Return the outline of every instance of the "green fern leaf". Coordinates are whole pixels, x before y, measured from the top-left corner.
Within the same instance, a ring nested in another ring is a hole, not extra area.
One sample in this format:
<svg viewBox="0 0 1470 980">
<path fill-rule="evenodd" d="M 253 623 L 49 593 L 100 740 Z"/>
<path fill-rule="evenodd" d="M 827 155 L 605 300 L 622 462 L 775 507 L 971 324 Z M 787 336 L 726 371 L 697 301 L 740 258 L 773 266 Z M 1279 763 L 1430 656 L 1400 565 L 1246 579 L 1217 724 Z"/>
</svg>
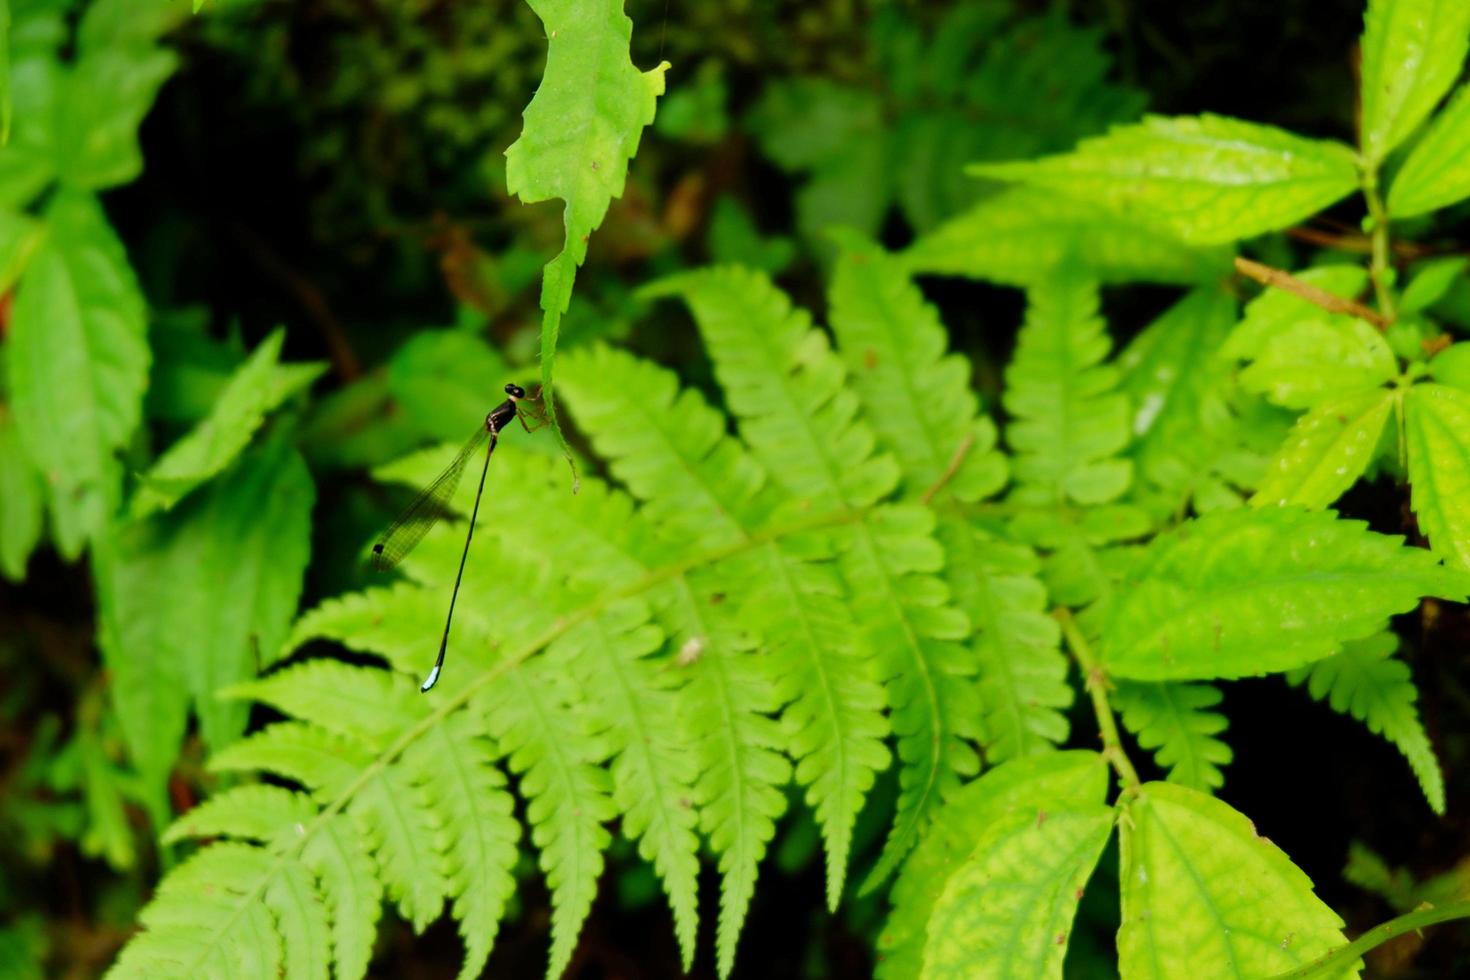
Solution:
<svg viewBox="0 0 1470 980">
<path fill-rule="evenodd" d="M 657 617 L 671 635 L 687 680 L 680 694 L 686 728 L 694 737 L 699 770 L 695 786 L 703 824 L 723 874 L 717 953 L 721 976 L 729 975 L 742 922 L 754 891 L 757 869 L 786 801 L 779 788 L 790 778 L 790 766 L 777 750 L 784 744 L 779 727 L 768 716 L 783 703 L 774 678 L 738 630 L 739 619 L 703 596 L 725 594 L 724 577 L 741 582 L 761 575 L 759 558 L 718 565 L 697 582 L 688 575 L 677 576 L 665 597 L 653 596 Z M 770 508 L 764 471 L 726 432 L 727 421 L 694 391 L 679 392 L 675 377 L 664 369 L 605 347 L 567 357 L 562 370 L 563 385 L 577 421 L 611 462 L 612 471 L 646 504 L 640 513 L 683 541 L 717 547 L 749 539 L 749 528 L 763 523 Z M 558 536 L 583 523 L 563 491 L 544 504 L 557 509 Z M 604 562 L 616 576 L 624 574 L 620 563 Z M 769 548 L 768 560 L 787 560 Z"/>
<path fill-rule="evenodd" d="M 370 764 L 371 758 L 367 747 L 357 739 L 344 737 L 327 730 L 300 722 L 280 722 L 271 725 L 243 740 L 232 744 L 217 752 L 210 759 L 210 770 L 224 772 L 261 771 L 282 776 L 305 785 L 319 801 L 328 801 L 354 780 L 359 772 Z"/>
<path fill-rule="evenodd" d="M 875 973 L 880 980 L 900 980 L 919 976 L 924 965 L 926 935 L 933 910 L 957 864 L 974 850 L 976 839 L 999 818 L 1015 813 L 1024 813 L 1034 822 L 1040 809 L 1102 803 L 1107 791 L 1108 770 L 1100 756 L 1093 752 L 1063 751 L 1003 763 L 965 786 L 940 810 L 929 832 L 906 860 L 891 893 L 893 909 L 877 942 L 880 952 Z"/>
<path fill-rule="evenodd" d="M 1406 396 L 1404 426 L 1413 508 L 1433 548 L 1458 567 L 1470 569 L 1470 507 L 1465 506 L 1470 497 L 1470 393 L 1446 385 L 1422 384 L 1411 387 Z"/>
<path fill-rule="evenodd" d="M 876 438 L 858 418 L 858 399 L 844 387 L 845 372 L 824 339 L 764 276 L 736 267 L 680 275 L 656 284 L 650 295 L 681 294 L 689 303 L 747 443 L 779 484 L 812 506 L 865 506 L 888 494 L 897 483 L 897 466 L 890 456 L 874 454 Z M 815 536 L 791 537 L 786 545 L 763 549 L 766 563 L 746 604 L 752 626 L 766 638 L 787 707 L 783 715 L 799 783 L 806 785 L 827 845 L 829 906 L 835 908 L 843 887 L 853 822 L 877 771 L 887 766 L 885 700 L 876 669 L 853 630 L 843 587 L 830 568 L 801 558 L 828 557 L 832 544 Z"/>
<path fill-rule="evenodd" d="M 1102 658 L 1113 676 L 1142 680 L 1173 680 L 1227 678 L 1285 670 L 1327 657 L 1342 643 L 1371 635 L 1387 617 L 1414 608 L 1425 594 L 1461 601 L 1470 589 L 1470 576 L 1442 566 L 1429 552 L 1404 546 L 1400 539 L 1369 532 L 1363 522 L 1342 520 L 1331 513 L 1285 507 L 1213 513 L 1159 536 L 1145 549 L 1111 603 L 1103 635 Z"/>
<path fill-rule="evenodd" d="M 369 769 L 366 779 L 354 794 L 348 808 L 374 857 L 387 894 L 397 905 L 402 916 L 420 933 L 440 915 L 449 887 L 434 848 L 437 826 L 436 811 L 430 799 L 413 780 L 413 774 L 399 767 Z"/>
<path fill-rule="evenodd" d="M 665 63 L 646 73 L 637 71 L 629 57 L 632 23 L 623 11 L 623 0 L 535 0 L 530 4 L 544 26 L 549 43 L 544 77 L 525 113 L 522 134 L 506 151 L 506 190 L 526 203 L 563 199 L 564 249 L 544 268 L 541 306 L 544 312 L 541 341 L 541 373 L 546 410 L 565 454 L 571 455 L 557 421 L 553 377 L 561 317 L 569 304 L 576 272 L 586 258 L 588 237 L 601 224 L 612 199 L 620 196 L 643 129 L 654 119 L 656 98 L 664 92 Z"/>
<path fill-rule="evenodd" d="M 316 814 L 317 809 L 306 796 L 295 791 L 267 784 L 254 784 L 235 787 L 215 795 L 184 814 L 166 830 L 161 839 L 164 844 L 171 844 L 189 838 L 224 836 L 268 842 L 283 832 L 290 834 Z"/>
<path fill-rule="evenodd" d="M 1014 418 L 1005 435 L 1016 454 L 1014 470 L 1021 498 L 1032 503 L 1059 503 L 1067 499 L 1094 506 L 1117 498 L 1128 487 L 1132 471 L 1129 462 L 1116 456 L 1129 442 L 1127 400 L 1116 390 L 1117 370 L 1103 363 L 1111 346 L 1098 312 L 1097 285 L 1086 280 L 1074 264 L 1064 265 L 1030 290 L 1027 320 L 1018 337 L 1016 353 L 1007 369 L 1004 405 Z"/>
<path fill-rule="evenodd" d="M 340 980 L 355 980 L 366 975 L 377 921 L 381 913 L 382 890 L 374 864 L 360 832 L 350 817 L 338 814 L 324 820 L 317 825 L 302 851 L 301 861 L 316 877 L 326 903 L 331 924 L 334 973 Z"/>
<path fill-rule="evenodd" d="M 839 239 L 844 249 L 834 273 L 829 296 L 831 325 L 857 394 L 883 449 L 899 460 L 905 497 L 917 497 L 944 480 L 945 490 L 961 501 L 976 501 L 997 491 L 1006 480 L 1005 459 L 995 450 L 996 430 L 989 417 L 978 414 L 978 401 L 970 385 L 970 366 L 962 356 L 946 354 L 948 336 L 934 308 L 926 303 L 899 260 L 851 235 Z"/>
<path fill-rule="evenodd" d="M 1375 458 L 1379 442 L 1397 401 L 1397 395 L 1389 389 L 1373 388 L 1327 399 L 1299 418 L 1287 439 L 1270 462 L 1251 502 L 1257 506 L 1298 504 L 1314 510 L 1329 506 L 1360 478 Z"/>
<path fill-rule="evenodd" d="M 1092 200 L 1124 214 L 1145 215 L 1191 243 L 1219 244 L 1285 227 L 1341 199 L 1359 186 L 1354 152 L 1337 142 L 1307 139 L 1278 128 L 1220 116 L 1204 115 L 1195 117 L 1150 116 L 1137 124 L 1113 127 L 1106 135 L 1083 140 L 1069 153 L 1029 161 L 974 164 L 967 169 L 972 175 L 1020 182 Z"/>
<path fill-rule="evenodd" d="M 1218 705 L 1222 697 L 1217 687 L 1203 684 L 1160 683 L 1152 684 L 1123 682 L 1119 684 L 1112 697 L 1126 727 L 1135 734 L 1141 747 L 1153 751 L 1159 765 L 1168 770 L 1169 781 L 1205 792 L 1212 792 L 1223 785 L 1224 777 L 1219 767 L 1232 761 L 1232 753 L 1228 745 L 1216 737 L 1227 728 L 1226 717 L 1208 709 Z"/>
<path fill-rule="evenodd" d="M 331 945 L 328 920 L 310 872 L 291 858 L 241 843 L 218 843 L 201 851 L 163 880 L 153 900 L 139 915 L 147 930 L 127 947 L 108 975 L 116 978 L 171 976 L 301 976 L 309 979 L 328 976 L 328 951 Z"/>
<path fill-rule="evenodd" d="M 428 716 L 428 705 L 407 679 L 381 670 L 360 668 L 334 660 L 316 659 L 288 667 L 252 682 L 233 686 L 224 692 L 226 696 L 242 700 L 247 699 L 269 704 L 285 713 L 332 732 L 359 739 L 366 746 L 381 749 L 397 735 Z"/>
<path fill-rule="evenodd" d="M 663 633 L 650 622 L 650 610 L 642 602 L 623 602 L 564 634 L 548 651 L 550 662 L 569 668 L 580 681 L 586 714 L 612 754 L 613 797 L 623 815 L 623 830 L 639 843 L 639 853 L 652 863 L 669 896 L 686 971 L 692 965 L 697 929 L 697 815 L 693 790 L 696 768 L 677 726 L 676 676 L 647 658 L 663 646 Z"/>
<path fill-rule="evenodd" d="M 1442 816 L 1445 808 L 1445 788 L 1441 769 L 1421 722 L 1415 704 L 1418 694 L 1407 665 L 1394 657 L 1399 638 L 1387 631 L 1344 645 L 1338 653 L 1286 675 L 1289 682 L 1299 685 L 1305 681 L 1310 695 L 1319 700 L 1326 700 L 1335 711 L 1353 716 L 1395 745 L 1409 762 L 1431 808 Z"/>
<path fill-rule="evenodd" d="M 565 733 L 579 728 L 568 707 L 576 696 L 564 672 L 543 662 L 521 665 L 504 672 L 501 682 L 479 693 L 475 702 L 512 769 L 520 776 L 520 790 L 528 800 L 527 819 L 552 896 L 552 943 L 547 975 L 552 980 L 564 973 L 595 895 L 610 835 L 602 824 L 616 817 L 607 770 L 592 764 L 587 739 L 568 739 Z"/>
<path fill-rule="evenodd" d="M 1041 564 L 1029 547 L 997 540 L 960 519 L 942 519 L 938 533 L 953 566 L 965 572 L 950 578 L 956 601 L 970 618 L 976 632 L 970 643 L 979 669 L 978 693 L 981 705 L 982 739 L 989 762 L 994 763 L 1046 751 L 1067 739 L 1069 727 L 1064 713 L 1075 696 L 1066 681 L 1068 661 L 1060 648 L 1060 628 L 1047 613 L 1047 592 L 1036 576 Z"/>
<path fill-rule="evenodd" d="M 902 261 L 912 273 L 960 276 L 1027 288 L 1048 278 L 1057 264 L 1070 257 L 1101 283 L 1146 282 L 1189 284 L 1216 279 L 1229 272 L 1231 253 L 1226 247 L 1192 247 L 1167 230 L 1115 212 L 1090 200 L 1023 186 L 1006 189 L 988 197 L 922 235 L 902 255 Z"/>
<path fill-rule="evenodd" d="M 470 980 L 481 975 L 495 939 L 497 927 L 516 885 L 511 873 L 517 859 L 520 827 L 512 815 L 515 804 L 502 773 L 488 761 L 496 755 L 465 713 L 455 713 L 404 754 L 404 765 L 419 775 L 426 798 L 443 818 L 434 841 L 443 858 L 440 870 L 448 885 L 448 892 L 466 949 L 460 980 Z"/>
</svg>

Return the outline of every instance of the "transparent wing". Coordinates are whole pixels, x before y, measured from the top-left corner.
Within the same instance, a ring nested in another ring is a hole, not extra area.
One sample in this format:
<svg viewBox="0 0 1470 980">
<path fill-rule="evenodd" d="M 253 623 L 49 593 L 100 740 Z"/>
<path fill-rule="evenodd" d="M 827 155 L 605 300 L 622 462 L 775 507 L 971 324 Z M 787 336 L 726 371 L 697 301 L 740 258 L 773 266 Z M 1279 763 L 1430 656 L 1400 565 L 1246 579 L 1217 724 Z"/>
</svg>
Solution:
<svg viewBox="0 0 1470 980">
<path fill-rule="evenodd" d="M 386 571 L 397 565 L 422 539 L 431 527 L 444 517 L 451 513 L 450 502 L 461 479 L 468 459 L 484 446 L 490 434 L 483 423 L 441 474 L 421 492 L 384 533 L 372 549 L 372 565 L 375 570 Z"/>
</svg>

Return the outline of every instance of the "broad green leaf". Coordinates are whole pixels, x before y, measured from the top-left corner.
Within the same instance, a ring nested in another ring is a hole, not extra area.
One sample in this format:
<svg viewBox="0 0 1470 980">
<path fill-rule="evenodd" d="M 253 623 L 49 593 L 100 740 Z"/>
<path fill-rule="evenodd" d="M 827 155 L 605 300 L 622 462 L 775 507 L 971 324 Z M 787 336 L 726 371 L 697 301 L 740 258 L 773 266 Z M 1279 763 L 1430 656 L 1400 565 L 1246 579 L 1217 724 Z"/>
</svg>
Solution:
<svg viewBox="0 0 1470 980">
<path fill-rule="evenodd" d="M 313 382 L 325 369 L 325 365 L 311 364 L 284 365 L 277 362 L 285 331 L 278 330 L 271 334 L 236 372 L 215 403 L 208 417 L 169 448 L 143 476 L 131 507 L 134 518 L 169 509 L 203 483 L 220 473 L 238 457 L 269 413 Z"/>
<path fill-rule="evenodd" d="M 1449 206 L 1470 197 L 1470 84 L 1462 87 L 1454 99 L 1433 121 L 1423 137 L 1413 147 L 1394 177 L 1388 194 L 1387 205 L 1391 219 L 1408 218 Z"/>
<path fill-rule="evenodd" d="M 54 154 L 56 103 L 65 79 L 63 66 L 53 53 L 46 51 L 26 56 L 17 51 L 9 70 L 10 91 L 14 120 L 11 138 L 0 153 L 0 204 L 18 209 L 32 202 L 37 195 L 51 183 L 55 175 Z"/>
<path fill-rule="evenodd" d="M 1083 811 L 1103 804 L 1108 784 L 1108 768 L 1097 752 L 1073 750 L 1047 753 L 1001 763 L 965 786 L 939 811 L 931 827 L 905 863 L 891 893 L 893 909 L 876 943 L 880 952 L 875 973 L 882 980 L 898 980 L 919 976 L 924 965 L 925 945 L 932 913 L 953 871 L 975 848 L 976 840 L 998 821 L 1017 815 L 1034 824 L 1041 812 L 1055 810 Z"/>
<path fill-rule="evenodd" d="M 1107 135 L 1084 140 L 1072 152 L 1031 161 L 974 164 L 968 170 L 976 176 L 1015 181 L 1089 200 L 1167 228 L 1192 244 L 1220 244 L 1288 226 L 1339 200 L 1359 186 L 1356 161 L 1351 149 L 1334 142 L 1307 139 L 1273 127 L 1205 114 L 1197 117 L 1148 117 L 1140 124 L 1114 127 Z"/>
<path fill-rule="evenodd" d="M 1339 315 L 1294 322 L 1265 340 L 1253 362 L 1241 372 L 1240 383 L 1246 390 L 1261 394 L 1277 405 L 1290 408 L 1310 408 L 1330 398 L 1385 384 L 1398 374 L 1398 363 L 1384 336 L 1363 320 Z"/>
<path fill-rule="evenodd" d="M 42 534 L 44 488 L 41 478 L 21 444 L 9 407 L 0 402 L 0 575 L 17 582 L 25 578 L 28 560 Z"/>
<path fill-rule="evenodd" d="M 1058 504 L 1068 500 L 1085 505 L 1097 505 L 1115 499 L 1125 491 L 1132 477 L 1131 461 L 1118 457 L 1129 441 L 1128 400 L 1117 390 L 1117 368 L 1104 362 L 1112 345 L 1098 311 L 1097 285 L 1072 263 L 1062 265 L 1028 292 L 1028 314 L 1007 372 L 1003 404 L 1013 418 L 1005 437 L 1016 453 L 1012 471 L 1028 503 Z"/>
<path fill-rule="evenodd" d="M 58 550 L 69 559 L 75 557 L 117 504 L 120 471 L 114 453 L 130 439 L 139 421 L 149 362 L 144 301 L 124 253 L 95 200 L 85 196 L 61 195 L 47 210 L 48 237 L 36 250 L 17 293 L 12 314 L 7 364 L 16 426 L 29 455 L 46 478 Z"/>
<path fill-rule="evenodd" d="M 1413 609 L 1426 594 L 1461 601 L 1470 588 L 1470 575 L 1443 567 L 1429 551 L 1405 546 L 1401 539 L 1368 531 L 1365 523 L 1293 507 L 1222 511 L 1188 522 L 1156 538 L 1144 550 L 1115 593 L 1103 631 L 1101 655 L 1109 674 L 1143 680 L 1230 678 L 1286 670 L 1330 655 L 1344 642 L 1370 635 L 1390 616 Z"/>
<path fill-rule="evenodd" d="M 623 0 L 530 0 L 549 38 L 545 76 L 525 111 L 522 135 L 506 151 L 507 190 L 526 203 L 562 198 L 565 235 L 563 250 L 545 267 L 542 292 L 541 376 L 547 414 L 569 460 L 570 452 L 556 417 L 553 377 L 561 318 L 569 304 L 577 268 L 585 261 L 589 236 L 601 223 L 612 199 L 622 194 L 630 159 L 635 154 L 642 131 L 654 118 L 656 98 L 664 92 L 665 63 L 646 73 L 639 72 L 628 57 L 632 23 L 623 12 Z"/>
<path fill-rule="evenodd" d="M 1444 776 L 1416 708 L 1418 692 L 1407 664 L 1393 656 L 1399 644 L 1398 636 L 1386 630 L 1365 639 L 1345 644 L 1337 654 L 1288 674 L 1288 682 L 1299 685 L 1306 680 L 1310 694 L 1318 700 L 1327 699 L 1333 710 L 1355 717 L 1399 748 L 1412 768 L 1431 808 L 1442 816 L 1445 810 Z"/>
<path fill-rule="evenodd" d="M 44 239 L 45 233 L 42 225 L 25 214 L 0 210 L 0 290 L 10 291 L 24 271 L 34 250 Z"/>
<path fill-rule="evenodd" d="M 1368 168 L 1374 168 L 1422 123 L 1460 74 L 1470 42 L 1470 5 L 1458 0 L 1369 0 L 1361 44 L 1361 144 Z"/>
<path fill-rule="evenodd" d="M 1057 263 L 1071 255 L 1085 271 L 1104 283 L 1135 282 L 1190 283 L 1223 277 L 1230 270 L 1230 251 L 1219 247 L 1201 248 L 1189 246 L 1172 233 L 1113 212 L 1095 202 L 1041 189 L 1017 186 L 990 196 L 918 238 L 901 256 L 913 273 L 964 276 L 1008 285 L 1028 286 L 1044 278 Z"/>
<path fill-rule="evenodd" d="M 55 136 L 56 171 L 63 183 L 82 190 L 97 190 L 130 182 L 141 172 L 143 163 L 136 133 L 164 80 L 174 71 L 178 59 L 171 53 L 158 48 L 142 49 L 126 45 L 89 51 L 72 68 L 60 95 Z"/>
<path fill-rule="evenodd" d="M 1413 509 L 1432 547 L 1451 564 L 1470 570 L 1470 392 L 1437 384 L 1422 384 L 1411 387 L 1406 395 L 1404 424 Z"/>
<path fill-rule="evenodd" d="M 1202 684 L 1121 682 L 1112 696 L 1125 726 L 1135 734 L 1141 747 L 1155 752 L 1156 763 L 1168 770 L 1168 781 L 1209 793 L 1223 785 L 1224 777 L 1219 767 L 1230 762 L 1233 754 L 1229 746 L 1217 737 L 1227 726 L 1226 716 L 1206 709 L 1218 706 L 1222 698 L 1218 687 Z"/>
<path fill-rule="evenodd" d="M 388 368 L 388 391 L 421 432 L 436 439 L 457 443 L 465 439 L 503 397 L 502 384 L 517 380 L 503 358 L 482 340 L 466 331 L 440 331 L 418 332 L 393 355 Z"/>
<path fill-rule="evenodd" d="M 1013 978 L 1023 980 L 1061 977 L 1071 925 L 1085 885 L 1112 831 L 1114 809 L 1101 804 L 1082 807 L 1041 808 L 1036 812 L 1012 812 L 991 822 L 976 839 L 974 848 L 949 879 L 935 905 L 929 925 L 922 978 Z"/>
<path fill-rule="evenodd" d="M 1279 504 L 1299 504 L 1312 510 L 1329 506 L 1361 477 L 1373 460 L 1382 434 L 1398 398 L 1394 391 L 1384 388 L 1372 388 L 1325 400 L 1299 418 L 1285 442 L 1271 460 L 1251 502 L 1258 507 Z"/>
<path fill-rule="evenodd" d="M 1222 802 L 1183 786 L 1151 781 L 1126 800 L 1120 824 L 1121 855 L 1122 925 L 1118 934 L 1119 971 L 1133 980 L 1160 980 L 1265 977 L 1306 963 L 1346 942 L 1339 917 L 1313 893 L 1312 882 L 1242 814 Z M 1333 977 L 1356 976 L 1356 969 L 1332 972 Z"/>
<path fill-rule="evenodd" d="M 217 698 L 219 689 L 254 676 L 261 652 L 274 653 L 286 635 L 295 610 L 309 553 L 313 486 L 301 458 L 279 438 L 239 458 L 230 470 L 171 512 L 124 527 L 97 558 L 104 658 L 112 677 L 112 694 L 133 758 L 146 779 L 157 786 L 174 761 L 189 701 L 193 701 L 207 745 L 217 749 L 243 732 L 250 706 Z"/>
</svg>

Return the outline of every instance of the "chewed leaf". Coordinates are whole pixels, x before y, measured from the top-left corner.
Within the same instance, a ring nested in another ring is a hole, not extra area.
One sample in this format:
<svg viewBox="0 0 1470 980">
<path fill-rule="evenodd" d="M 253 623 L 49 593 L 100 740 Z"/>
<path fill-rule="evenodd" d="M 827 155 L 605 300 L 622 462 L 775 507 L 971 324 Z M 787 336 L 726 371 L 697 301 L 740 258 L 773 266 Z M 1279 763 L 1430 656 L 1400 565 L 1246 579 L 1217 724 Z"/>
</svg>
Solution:
<svg viewBox="0 0 1470 980">
<path fill-rule="evenodd" d="M 506 151 L 507 190 L 528 204 L 560 197 L 564 202 L 564 248 L 544 269 L 542 295 L 541 375 L 547 416 L 570 461 L 570 452 L 557 420 L 553 376 L 561 318 L 570 300 L 576 271 L 586 258 L 588 237 L 601 223 L 612 199 L 622 194 L 630 159 L 636 152 L 643 129 L 653 121 L 656 98 L 663 93 L 666 63 L 646 73 L 633 66 L 629 54 L 632 24 L 623 11 L 623 0 L 532 0 L 531 5 L 543 23 L 549 43 L 544 78 L 525 111 L 522 135 Z"/>
</svg>

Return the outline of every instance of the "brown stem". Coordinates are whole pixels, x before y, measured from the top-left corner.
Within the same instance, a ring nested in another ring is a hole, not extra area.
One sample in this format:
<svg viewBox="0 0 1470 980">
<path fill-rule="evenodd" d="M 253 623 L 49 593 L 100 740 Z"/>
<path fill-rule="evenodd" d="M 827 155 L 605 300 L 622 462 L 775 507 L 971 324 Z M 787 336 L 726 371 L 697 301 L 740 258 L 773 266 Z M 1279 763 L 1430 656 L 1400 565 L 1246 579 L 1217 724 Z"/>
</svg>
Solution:
<svg viewBox="0 0 1470 980">
<path fill-rule="evenodd" d="M 1330 312 L 1351 315 L 1369 322 L 1381 331 L 1387 327 L 1390 321 L 1381 314 L 1359 303 L 1330 293 L 1300 279 L 1285 271 L 1242 257 L 1236 257 L 1234 262 L 1237 272 L 1265 285 L 1289 292 Z"/>
</svg>

